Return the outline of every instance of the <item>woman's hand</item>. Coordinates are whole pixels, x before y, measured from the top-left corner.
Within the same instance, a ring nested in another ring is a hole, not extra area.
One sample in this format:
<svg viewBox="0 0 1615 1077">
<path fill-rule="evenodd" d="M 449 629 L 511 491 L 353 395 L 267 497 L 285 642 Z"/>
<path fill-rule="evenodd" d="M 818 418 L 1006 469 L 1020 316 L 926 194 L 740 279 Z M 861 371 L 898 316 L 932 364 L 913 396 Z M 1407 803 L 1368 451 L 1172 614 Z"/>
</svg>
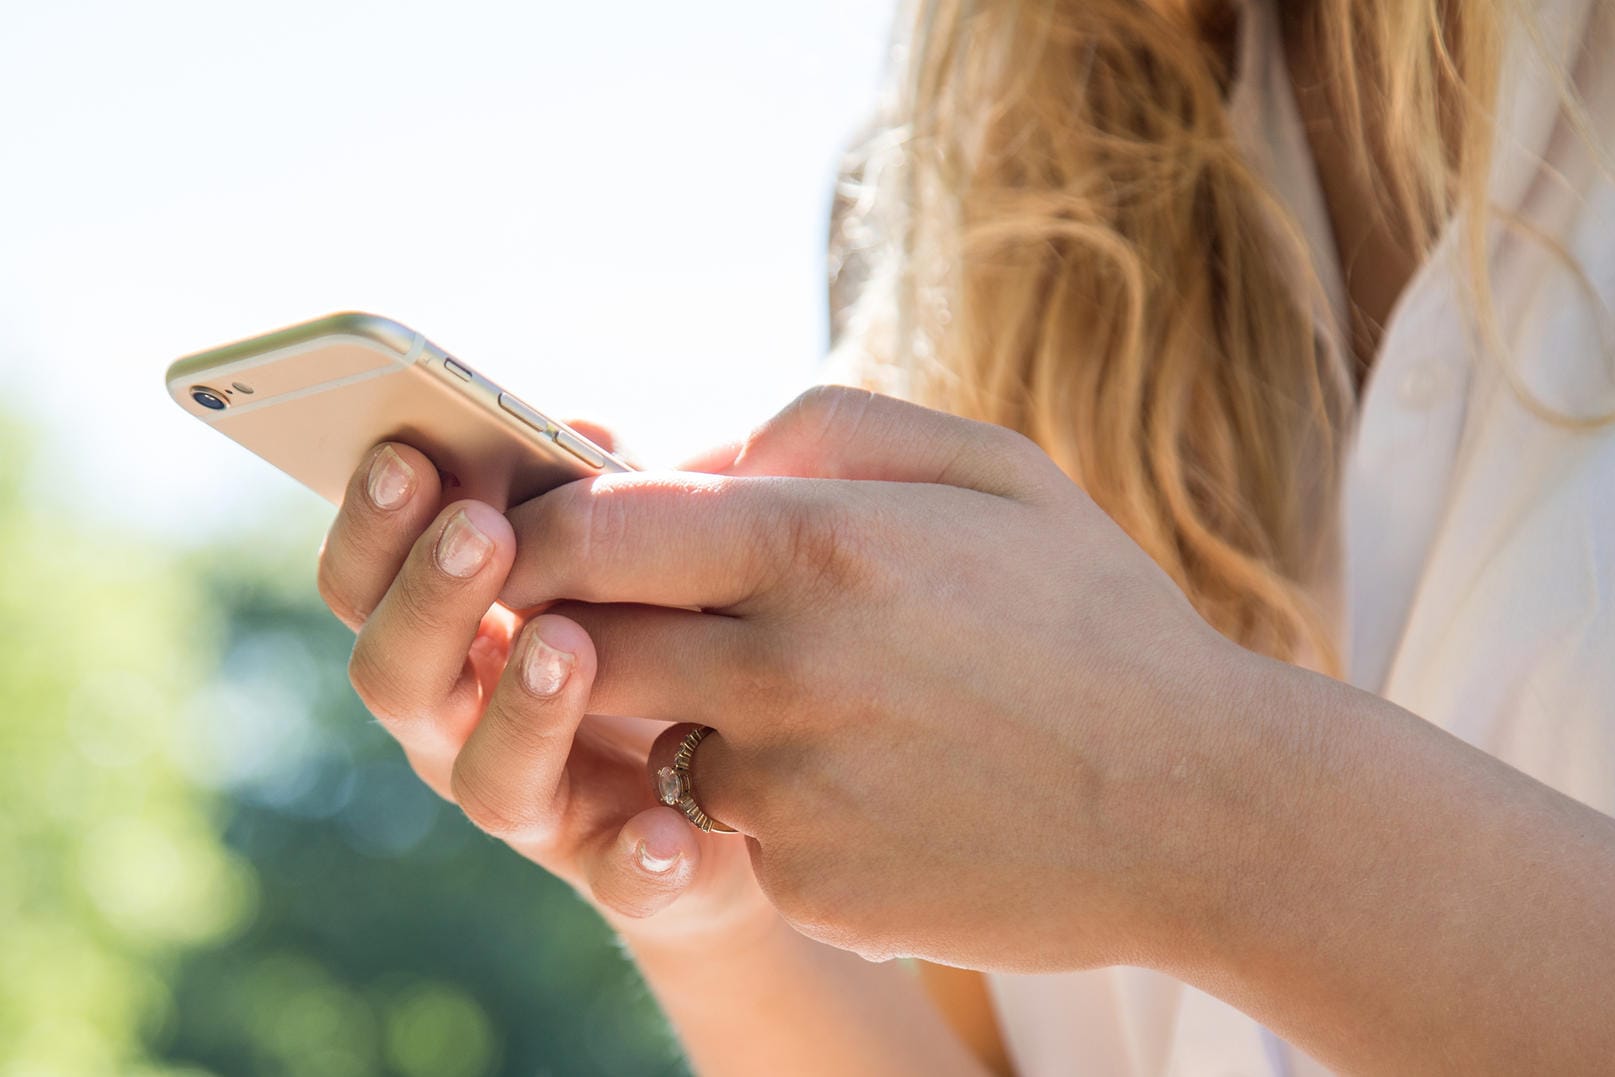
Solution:
<svg viewBox="0 0 1615 1077">
<path fill-rule="evenodd" d="M 353 685 L 369 709 L 402 745 L 417 773 L 438 793 L 460 804 L 472 821 L 577 888 L 626 934 L 671 940 L 766 923 L 774 916 L 755 885 L 742 845 L 695 833 L 676 810 L 655 804 L 646 775 L 646 753 L 656 729 L 648 724 L 584 718 L 600 660 L 586 631 L 564 616 L 546 614 L 524 621 L 494 603 L 514 557 L 515 539 L 505 516 L 486 504 L 464 500 L 443 506 L 436 469 L 424 455 L 406 445 L 379 445 L 357 470 L 320 555 L 320 592 L 334 613 L 359 634 L 350 665 Z M 679 898 L 677 912 L 646 920 Z"/>
<path fill-rule="evenodd" d="M 1216 780 L 1202 764 L 1219 733 L 1205 713 L 1241 653 L 1203 623 L 1169 579 L 1034 444 L 1013 433 L 854 390 L 812 390 L 738 448 L 722 450 L 700 465 L 723 474 L 619 474 L 568 485 L 511 511 L 519 552 L 501 597 L 513 609 L 570 599 L 556 608 L 586 627 L 600 650 L 591 711 L 715 726 L 694 757 L 694 795 L 711 814 L 746 833 L 757 878 L 786 918 L 807 935 L 875 957 L 908 954 L 971 967 L 1034 970 L 1117 962 L 1146 963 L 1152 947 L 1204 917 L 1216 879 L 1201 871 L 1199 804 L 1183 792 Z M 664 732 L 651 762 L 666 762 L 686 726 Z"/>
</svg>

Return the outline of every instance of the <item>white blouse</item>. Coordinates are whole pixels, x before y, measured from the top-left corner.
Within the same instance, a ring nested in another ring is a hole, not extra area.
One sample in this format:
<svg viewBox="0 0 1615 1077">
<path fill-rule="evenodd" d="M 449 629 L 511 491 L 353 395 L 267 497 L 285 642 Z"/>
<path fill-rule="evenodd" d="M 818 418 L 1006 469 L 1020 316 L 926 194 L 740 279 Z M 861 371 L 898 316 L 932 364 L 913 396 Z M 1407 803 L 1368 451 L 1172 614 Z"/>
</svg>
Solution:
<svg viewBox="0 0 1615 1077">
<path fill-rule="evenodd" d="M 1340 611 L 1348 677 L 1602 813 L 1615 814 L 1615 316 L 1615 183 L 1564 113 L 1546 61 L 1568 70 L 1598 139 L 1615 146 L 1615 5 L 1594 0 L 1537 0 L 1537 38 L 1520 29 L 1509 37 L 1491 189 L 1495 205 L 1530 227 L 1496 227 L 1488 238 L 1495 307 L 1510 355 L 1481 354 L 1478 331 L 1463 311 L 1456 223 L 1397 301 L 1359 407 L 1342 488 Z M 1161 974 L 1129 967 L 1066 974 L 989 976 L 992 1000 L 1019 1075 L 1311 1075 L 1325 1070 L 1236 1009 Z M 1345 296 L 1324 202 L 1288 79 L 1270 0 L 1245 0 L 1239 74 L 1229 111 L 1244 148 L 1302 224 L 1339 326 L 1345 324 Z M 1608 423 L 1575 425 L 1545 420 L 1531 402 L 1575 418 L 1612 417 Z"/>
</svg>

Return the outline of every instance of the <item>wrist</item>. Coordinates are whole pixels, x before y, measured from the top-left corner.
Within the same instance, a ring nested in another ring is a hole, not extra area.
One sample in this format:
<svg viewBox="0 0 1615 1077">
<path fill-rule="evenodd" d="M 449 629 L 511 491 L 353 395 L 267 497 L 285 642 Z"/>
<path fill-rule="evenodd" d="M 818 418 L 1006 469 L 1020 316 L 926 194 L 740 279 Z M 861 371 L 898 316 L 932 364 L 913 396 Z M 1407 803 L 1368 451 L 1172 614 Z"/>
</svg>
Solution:
<svg viewBox="0 0 1615 1077">
<path fill-rule="evenodd" d="M 1165 860 L 1175 881 L 1173 914 L 1154 964 L 1182 978 L 1203 983 L 1209 978 L 1229 989 L 1286 949 L 1309 946 L 1342 887 L 1351 888 L 1373 861 L 1363 837 L 1382 827 L 1386 797 L 1373 791 L 1371 775 L 1401 745 L 1376 734 L 1385 703 L 1331 678 L 1245 650 L 1220 638 L 1222 655 L 1185 732 L 1190 773 L 1175 777 L 1170 811 L 1162 813 L 1160 842 L 1171 852 Z"/>
<path fill-rule="evenodd" d="M 1574 1034 L 1543 1036 L 1586 998 L 1601 998 L 1608 968 L 1607 878 L 1592 867 L 1615 846 L 1608 819 L 1572 802 L 1384 699 L 1323 676 L 1253 655 L 1228 662 L 1227 679 L 1194 724 L 1206 773 L 1172 801 L 1174 822 L 1185 829 L 1175 867 L 1182 877 L 1177 916 L 1151 964 L 1234 1005 L 1333 1069 L 1371 1071 L 1575 1069 L 1545 1064 L 1545 1044 L 1575 1053 L 1607 1039 L 1578 1033 L 1607 1028 L 1593 1019 Z"/>
<path fill-rule="evenodd" d="M 1190 968 L 1202 973 L 1236 958 L 1265 905 L 1277 900 L 1284 866 L 1301 855 L 1294 842 L 1305 833 L 1295 819 L 1305 792 L 1295 757 L 1305 736 L 1305 716 L 1297 701 L 1306 672 L 1253 653 L 1214 633 L 1160 709 L 1168 715 L 1157 731 L 1145 784 L 1154 794 L 1137 798 L 1144 816 L 1136 826 L 1146 862 L 1136 874 L 1141 891 L 1129 896 L 1145 918 L 1135 927 L 1136 963 L 1183 975 Z"/>
</svg>

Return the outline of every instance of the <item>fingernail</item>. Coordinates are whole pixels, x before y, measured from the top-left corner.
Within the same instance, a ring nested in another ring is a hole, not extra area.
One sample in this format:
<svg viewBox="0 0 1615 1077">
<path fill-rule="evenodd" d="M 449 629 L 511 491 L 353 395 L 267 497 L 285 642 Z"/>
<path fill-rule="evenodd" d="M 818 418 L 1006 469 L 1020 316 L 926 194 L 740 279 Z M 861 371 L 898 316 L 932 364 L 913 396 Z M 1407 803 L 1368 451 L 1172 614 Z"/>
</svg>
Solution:
<svg viewBox="0 0 1615 1077">
<path fill-rule="evenodd" d="M 488 558 L 493 548 L 493 542 L 473 524 L 462 509 L 452 517 L 441 535 L 436 548 L 436 558 L 443 571 L 455 577 L 468 578 L 476 574 Z"/>
<path fill-rule="evenodd" d="M 575 661 L 575 655 L 550 645 L 542 638 L 537 630 L 533 629 L 527 632 L 521 670 L 523 681 L 529 692 L 541 697 L 550 697 L 558 694 L 565 686 Z"/>
<path fill-rule="evenodd" d="M 637 848 L 637 854 L 642 867 L 649 872 L 657 874 L 665 874 L 674 868 L 681 856 L 680 852 L 675 852 L 670 856 L 660 856 L 651 852 L 646 841 L 641 841 Z"/>
<path fill-rule="evenodd" d="M 414 472 L 391 446 L 384 446 L 372 462 L 367 481 L 367 493 L 373 504 L 384 511 L 396 508 L 406 500 L 413 487 Z"/>
</svg>

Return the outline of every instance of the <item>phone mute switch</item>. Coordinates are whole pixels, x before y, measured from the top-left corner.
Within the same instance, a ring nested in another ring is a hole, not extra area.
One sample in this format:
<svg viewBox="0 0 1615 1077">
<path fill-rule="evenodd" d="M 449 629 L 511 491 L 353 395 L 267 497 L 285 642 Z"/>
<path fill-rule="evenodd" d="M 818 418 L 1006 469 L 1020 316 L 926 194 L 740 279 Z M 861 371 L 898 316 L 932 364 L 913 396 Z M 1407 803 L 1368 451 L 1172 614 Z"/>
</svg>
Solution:
<svg viewBox="0 0 1615 1077">
<path fill-rule="evenodd" d="M 555 427 L 543 416 L 519 399 L 508 393 L 501 392 L 498 397 L 500 407 L 543 435 L 553 437 L 556 431 Z"/>
</svg>

